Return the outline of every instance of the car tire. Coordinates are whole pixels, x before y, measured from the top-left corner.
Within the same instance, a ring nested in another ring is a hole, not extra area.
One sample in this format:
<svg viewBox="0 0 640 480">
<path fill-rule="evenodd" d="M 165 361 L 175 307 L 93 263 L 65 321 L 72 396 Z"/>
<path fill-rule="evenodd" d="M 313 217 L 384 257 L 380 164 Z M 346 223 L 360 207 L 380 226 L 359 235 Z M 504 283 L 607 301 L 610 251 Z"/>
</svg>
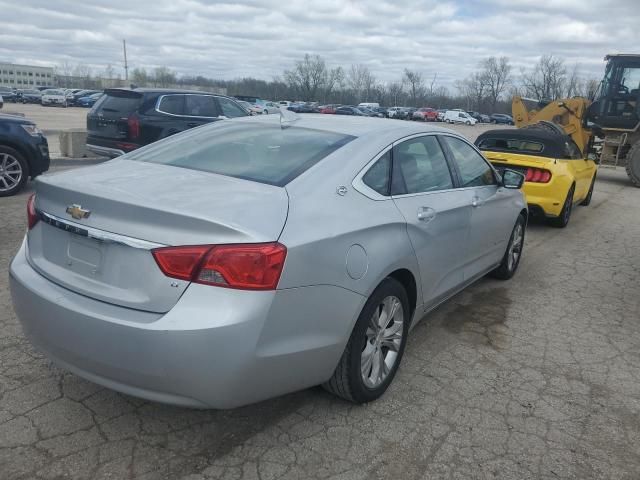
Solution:
<svg viewBox="0 0 640 480">
<path fill-rule="evenodd" d="M 562 209 L 559 216 L 554 218 L 550 218 L 549 222 L 553 227 L 560 228 L 564 228 L 568 225 L 571 215 L 573 208 L 573 201 L 575 189 L 575 185 L 572 185 L 568 192 Z"/>
<path fill-rule="evenodd" d="M 401 361 L 407 340 L 411 312 L 406 291 L 398 281 L 392 278 L 385 278 L 374 291 L 365 304 L 357 320 L 345 349 L 330 380 L 323 384 L 323 388 L 335 395 L 349 401 L 360 404 L 375 400 L 384 394 L 394 377 Z M 391 311 L 395 312 L 390 323 L 385 328 L 379 329 L 379 323 L 387 318 L 382 315 Z M 381 344 L 385 337 L 383 332 L 389 332 L 386 341 L 393 344 L 393 350 Z M 370 362 L 370 365 L 363 369 L 363 362 Z M 378 375 L 382 370 L 384 377 Z M 388 341 L 393 337 L 393 342 Z"/>
<path fill-rule="evenodd" d="M 591 202 L 596 178 L 596 174 L 594 174 L 589 190 L 586 197 L 585 198 L 580 204 L 582 206 L 589 206 Z"/>
<path fill-rule="evenodd" d="M 517 270 L 521 258 L 524 245 L 526 222 L 525 216 L 521 213 L 517 219 L 511 234 L 507 248 L 500 264 L 496 269 L 489 273 L 491 277 L 502 280 L 507 280 L 513 277 Z"/>
<path fill-rule="evenodd" d="M 0 197 L 6 197 L 14 195 L 22 189 L 27 181 L 29 176 L 29 169 L 28 164 L 24 157 L 19 152 L 12 148 L 6 146 L 0 145 L 0 170 L 8 167 L 13 171 L 19 171 L 20 175 L 18 180 L 15 184 L 11 184 L 9 178 L 6 174 L 0 173 Z M 14 175 L 10 176 L 15 179 Z"/>
<path fill-rule="evenodd" d="M 471 124 L 471 122 L 469 121 L 464 122 L 466 123 L 466 125 L 470 126 Z"/>
<path fill-rule="evenodd" d="M 490 123 L 493 124 L 497 124 L 497 121 L 495 120 L 491 120 Z"/>
</svg>

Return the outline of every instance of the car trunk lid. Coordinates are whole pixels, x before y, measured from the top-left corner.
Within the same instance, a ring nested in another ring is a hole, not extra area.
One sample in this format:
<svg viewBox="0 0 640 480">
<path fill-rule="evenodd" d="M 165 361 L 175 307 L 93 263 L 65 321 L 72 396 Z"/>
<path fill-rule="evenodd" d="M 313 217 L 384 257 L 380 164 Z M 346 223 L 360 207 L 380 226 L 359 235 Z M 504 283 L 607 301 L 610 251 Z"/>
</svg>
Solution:
<svg viewBox="0 0 640 480">
<path fill-rule="evenodd" d="M 177 301 L 190 282 L 164 276 L 150 253 L 152 248 L 167 245 L 181 245 L 255 243 L 275 241 L 279 237 L 287 216 L 288 198 L 284 188 L 210 173 L 163 165 L 118 159 L 84 170 L 82 177 L 77 172 L 63 172 L 37 179 L 36 207 L 42 219 L 28 234 L 29 259 L 34 268 L 51 280 L 77 293 L 106 302 L 147 311 L 167 312 Z"/>
</svg>

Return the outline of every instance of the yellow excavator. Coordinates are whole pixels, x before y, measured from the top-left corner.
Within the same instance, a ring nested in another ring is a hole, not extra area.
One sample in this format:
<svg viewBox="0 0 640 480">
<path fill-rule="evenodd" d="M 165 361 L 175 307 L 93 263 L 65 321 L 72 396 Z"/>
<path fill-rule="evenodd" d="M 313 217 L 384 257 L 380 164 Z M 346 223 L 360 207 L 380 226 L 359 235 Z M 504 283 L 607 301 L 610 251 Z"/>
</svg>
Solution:
<svg viewBox="0 0 640 480">
<path fill-rule="evenodd" d="M 585 157 L 593 155 L 602 167 L 624 167 L 630 180 L 635 186 L 640 187 L 640 55 L 617 54 L 605 56 L 607 63 L 604 77 L 599 86 L 593 102 L 583 97 L 577 97 L 546 102 L 514 96 L 512 102 L 512 112 L 515 125 L 520 128 L 535 124 L 560 131 L 571 136 Z M 529 109 L 525 103 L 536 102 L 536 107 Z"/>
</svg>

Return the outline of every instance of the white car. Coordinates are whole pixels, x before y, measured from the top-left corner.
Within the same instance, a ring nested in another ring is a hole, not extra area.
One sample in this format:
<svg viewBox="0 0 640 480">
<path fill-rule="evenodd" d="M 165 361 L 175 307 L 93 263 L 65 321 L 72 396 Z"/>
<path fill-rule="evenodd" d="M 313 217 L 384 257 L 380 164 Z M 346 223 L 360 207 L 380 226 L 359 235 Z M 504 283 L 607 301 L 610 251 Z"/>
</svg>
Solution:
<svg viewBox="0 0 640 480">
<path fill-rule="evenodd" d="M 371 109 L 378 108 L 380 107 L 379 103 L 375 102 L 364 102 L 358 104 L 358 107 L 363 107 Z"/>
<path fill-rule="evenodd" d="M 60 89 L 47 89 L 42 92 L 41 103 L 43 106 L 56 105 L 61 106 L 67 108 L 67 98 L 64 90 Z"/>
<path fill-rule="evenodd" d="M 277 103 L 279 104 L 278 105 L 285 108 L 289 107 L 292 103 L 291 101 L 281 101 Z"/>
<path fill-rule="evenodd" d="M 257 106 L 262 108 L 262 113 L 264 114 L 268 114 L 279 113 L 280 111 L 280 105 L 277 104 L 273 102 L 263 102 L 265 103 L 257 104 Z"/>
<path fill-rule="evenodd" d="M 395 106 L 387 109 L 387 112 L 388 118 L 396 118 L 400 113 L 403 109 L 405 107 L 401 107 Z"/>
<path fill-rule="evenodd" d="M 468 125 L 475 125 L 477 122 L 477 120 L 469 115 L 468 113 L 460 110 L 446 110 L 444 117 L 444 121 L 448 123 L 460 123 Z"/>
</svg>

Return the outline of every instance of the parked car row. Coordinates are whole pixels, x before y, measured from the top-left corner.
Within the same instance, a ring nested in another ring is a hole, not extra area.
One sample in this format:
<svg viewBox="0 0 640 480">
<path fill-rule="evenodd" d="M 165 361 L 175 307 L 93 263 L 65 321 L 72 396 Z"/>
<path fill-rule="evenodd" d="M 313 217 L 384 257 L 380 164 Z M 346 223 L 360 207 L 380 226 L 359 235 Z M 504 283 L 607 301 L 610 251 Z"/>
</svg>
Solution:
<svg viewBox="0 0 640 480">
<path fill-rule="evenodd" d="M 0 94 L 6 102 L 29 104 L 40 104 L 44 106 L 61 106 L 63 107 L 74 106 L 91 107 L 102 92 L 102 90 L 51 88 L 14 89 L 9 87 L 0 87 Z M 92 97 L 89 101 L 88 97 Z"/>
</svg>

